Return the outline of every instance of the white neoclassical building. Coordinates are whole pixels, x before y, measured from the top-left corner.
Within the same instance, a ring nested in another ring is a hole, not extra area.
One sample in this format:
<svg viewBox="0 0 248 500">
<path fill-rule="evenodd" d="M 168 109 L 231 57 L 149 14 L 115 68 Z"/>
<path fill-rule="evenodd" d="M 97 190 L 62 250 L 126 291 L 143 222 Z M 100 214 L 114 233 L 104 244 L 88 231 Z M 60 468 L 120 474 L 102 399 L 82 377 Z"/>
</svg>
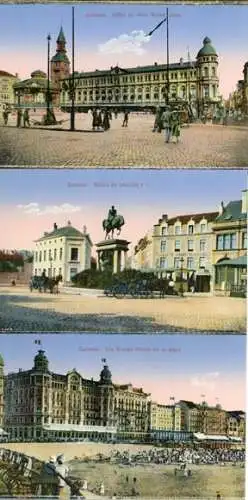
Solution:
<svg viewBox="0 0 248 500">
<path fill-rule="evenodd" d="M 41 276 L 44 271 L 48 277 L 54 277 L 61 274 L 63 279 L 64 284 L 71 282 L 72 277 L 82 271 L 91 267 L 91 256 L 92 242 L 85 226 L 83 228 L 82 232 L 72 226 L 69 220 L 66 227 L 58 227 L 55 222 L 52 232 L 44 232 L 43 236 L 35 241 L 35 246 L 33 266 L 33 275 Z"/>
</svg>

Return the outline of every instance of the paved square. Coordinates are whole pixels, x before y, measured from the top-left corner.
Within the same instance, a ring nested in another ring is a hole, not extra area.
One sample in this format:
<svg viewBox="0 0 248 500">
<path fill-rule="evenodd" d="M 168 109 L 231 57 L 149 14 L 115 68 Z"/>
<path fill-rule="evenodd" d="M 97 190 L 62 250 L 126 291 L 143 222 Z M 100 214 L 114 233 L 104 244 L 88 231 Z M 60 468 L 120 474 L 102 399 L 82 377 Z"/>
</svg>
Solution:
<svg viewBox="0 0 248 500">
<path fill-rule="evenodd" d="M 36 332 L 71 332 L 76 331 L 94 333 L 192 333 L 246 333 L 246 300 L 237 298 L 204 296 L 168 297 L 164 299 L 138 299 L 128 298 L 120 299 L 105 297 L 99 294 L 94 296 L 67 294 L 62 291 L 57 295 L 52 295 L 48 293 L 31 292 L 25 287 L 8 288 L 3 286 L 0 291 L 0 331 L 5 332 L 29 333 Z"/>
<path fill-rule="evenodd" d="M 131 114 L 128 127 L 122 127 L 123 114 L 119 115 L 117 119 L 113 117 L 110 130 L 105 132 L 92 132 L 91 127 L 91 114 L 77 114 L 76 119 L 76 132 L 69 132 L 69 115 L 62 113 L 56 113 L 57 120 L 63 120 L 63 124 L 47 129 L 37 128 L 33 123 L 42 118 L 34 112 L 30 114 L 32 127 L 28 129 L 15 127 L 16 116 L 11 116 L 7 127 L 0 126 L 0 165 L 5 166 L 70 167 L 142 167 L 146 168 L 161 167 L 180 167 L 203 168 L 214 167 L 247 168 L 248 160 L 248 127 L 240 126 L 232 126 L 192 124 L 189 128 L 182 127 L 180 144 L 165 144 L 163 131 L 161 134 L 152 132 L 154 117 L 150 115 Z"/>
</svg>

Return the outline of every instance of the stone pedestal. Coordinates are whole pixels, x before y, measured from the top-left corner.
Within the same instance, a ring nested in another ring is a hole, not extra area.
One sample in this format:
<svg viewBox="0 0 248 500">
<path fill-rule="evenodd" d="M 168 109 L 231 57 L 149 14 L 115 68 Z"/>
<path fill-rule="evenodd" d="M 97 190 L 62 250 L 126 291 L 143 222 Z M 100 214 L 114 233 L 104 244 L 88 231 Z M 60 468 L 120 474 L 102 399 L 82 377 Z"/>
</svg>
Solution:
<svg viewBox="0 0 248 500">
<path fill-rule="evenodd" d="M 127 267 L 127 256 L 129 242 L 125 240 L 115 239 L 107 239 L 96 244 L 98 257 L 97 262 L 97 268 L 100 270 L 110 270 L 114 274 L 119 272 Z"/>
</svg>

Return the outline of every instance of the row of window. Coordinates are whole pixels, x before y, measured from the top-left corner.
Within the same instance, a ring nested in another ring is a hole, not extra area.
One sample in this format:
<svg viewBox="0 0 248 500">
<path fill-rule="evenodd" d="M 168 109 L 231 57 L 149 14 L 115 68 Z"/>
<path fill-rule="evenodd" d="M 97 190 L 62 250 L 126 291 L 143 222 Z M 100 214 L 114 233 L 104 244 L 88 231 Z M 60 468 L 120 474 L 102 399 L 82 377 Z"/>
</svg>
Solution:
<svg viewBox="0 0 248 500">
<path fill-rule="evenodd" d="M 200 252 L 205 252 L 207 248 L 206 240 L 200 240 L 199 242 L 199 246 Z M 188 240 L 187 243 L 187 247 L 188 251 L 194 251 L 195 248 L 194 247 L 196 242 L 193 240 Z M 160 246 L 160 252 L 163 253 L 167 251 L 167 242 L 166 240 L 162 240 Z M 174 245 L 174 250 L 175 252 L 179 252 L 181 249 L 181 240 L 175 240 Z"/>
<path fill-rule="evenodd" d="M 193 224 L 188 224 L 186 228 L 183 231 L 183 228 L 181 224 L 176 223 L 174 226 L 174 233 L 175 235 L 184 234 L 194 234 L 198 232 L 203 233 L 207 231 L 207 223 L 201 223 L 199 226 L 199 228 Z M 164 236 L 168 234 L 168 228 L 169 227 L 165 226 L 161 228 L 161 235 Z"/>
<path fill-rule="evenodd" d="M 59 253 L 56 248 L 52 251 L 50 248 L 47 252 L 47 250 L 41 251 L 37 251 L 35 252 L 34 261 L 37 262 L 46 262 L 48 256 L 48 261 L 60 259 L 58 260 L 62 260 L 63 256 L 63 248 L 59 248 Z M 70 261 L 78 261 L 79 253 L 79 249 L 77 248 L 71 248 L 70 251 Z"/>
<path fill-rule="evenodd" d="M 216 249 L 219 250 L 230 250 L 237 249 L 237 240 L 236 233 L 226 233 L 228 234 L 219 235 L 217 236 Z M 242 239 L 241 246 L 242 244 L 242 249 L 247 249 L 247 232 L 243 232 L 242 235 Z"/>
<path fill-rule="evenodd" d="M 187 260 L 186 265 L 187 269 L 191 269 L 193 270 L 197 268 L 197 261 L 200 262 L 199 263 L 199 268 L 205 268 L 206 266 L 206 258 L 204 257 L 200 257 L 199 260 L 195 261 L 194 257 L 188 257 Z M 163 269 L 167 269 L 172 267 L 168 265 L 168 259 L 163 257 L 161 257 L 159 263 L 159 267 Z M 182 264 L 181 258 L 179 257 L 175 257 L 174 260 L 174 268 L 176 269 L 180 269 Z M 185 267 L 185 263 L 183 263 L 183 267 Z"/>
<path fill-rule="evenodd" d="M 113 76 L 109 77 L 85 80 L 83 79 L 80 83 L 84 86 L 89 86 L 102 84 L 123 83 L 133 82 L 132 83 L 138 82 L 142 82 L 163 80 L 163 81 L 167 79 L 167 73 L 157 73 L 155 74 L 136 75 L 122 76 Z M 192 78 L 197 76 L 197 70 L 192 70 L 189 72 L 170 72 L 169 75 L 170 79 L 176 79 L 183 78 L 187 79 L 188 75 Z M 212 76 L 216 76 L 216 72 L 215 68 L 211 68 L 213 69 Z"/>
</svg>

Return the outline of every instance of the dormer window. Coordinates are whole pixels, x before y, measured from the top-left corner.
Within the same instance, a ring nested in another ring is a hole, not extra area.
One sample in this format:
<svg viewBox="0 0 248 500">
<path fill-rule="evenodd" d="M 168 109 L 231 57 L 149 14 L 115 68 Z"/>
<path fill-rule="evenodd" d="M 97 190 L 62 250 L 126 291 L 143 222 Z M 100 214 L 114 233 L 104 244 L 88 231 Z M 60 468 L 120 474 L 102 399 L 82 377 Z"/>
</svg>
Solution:
<svg viewBox="0 0 248 500">
<path fill-rule="evenodd" d="M 174 229 L 175 229 L 175 234 L 177 235 L 181 234 L 181 225 L 177 224 Z"/>
<path fill-rule="evenodd" d="M 161 228 L 161 235 L 163 236 L 167 235 L 167 226 L 165 226 Z"/>
<path fill-rule="evenodd" d="M 194 234 L 194 225 L 193 224 L 189 224 L 188 227 L 188 234 Z"/>
</svg>

